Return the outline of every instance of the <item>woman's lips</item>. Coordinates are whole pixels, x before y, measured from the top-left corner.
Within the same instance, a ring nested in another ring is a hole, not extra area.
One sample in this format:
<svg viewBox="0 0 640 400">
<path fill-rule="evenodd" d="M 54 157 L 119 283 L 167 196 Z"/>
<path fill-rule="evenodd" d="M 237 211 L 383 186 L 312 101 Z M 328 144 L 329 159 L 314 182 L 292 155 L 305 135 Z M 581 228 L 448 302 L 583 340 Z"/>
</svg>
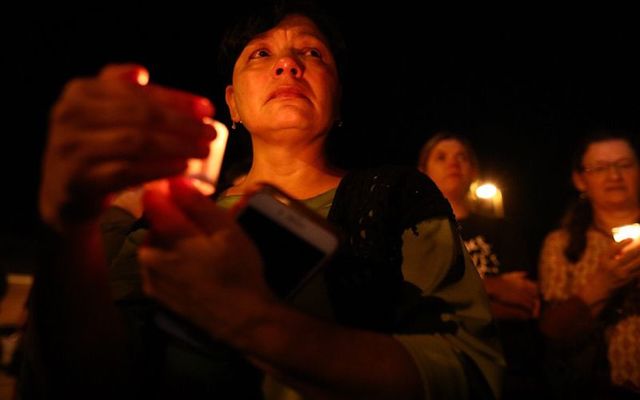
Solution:
<svg viewBox="0 0 640 400">
<path fill-rule="evenodd" d="M 299 98 L 307 99 L 307 97 L 301 89 L 294 87 L 280 87 L 271 93 L 268 100 L 276 99 Z"/>
</svg>

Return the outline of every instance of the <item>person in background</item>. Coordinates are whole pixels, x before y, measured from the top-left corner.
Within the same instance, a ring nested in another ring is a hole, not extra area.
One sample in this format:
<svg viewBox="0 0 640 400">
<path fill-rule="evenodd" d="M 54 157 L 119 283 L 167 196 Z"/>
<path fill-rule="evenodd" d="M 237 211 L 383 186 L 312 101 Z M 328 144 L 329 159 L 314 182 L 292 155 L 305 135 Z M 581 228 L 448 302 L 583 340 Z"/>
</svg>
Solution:
<svg viewBox="0 0 640 400">
<path fill-rule="evenodd" d="M 539 275 L 544 305 L 539 327 L 549 343 L 547 372 L 556 398 L 587 399 L 637 399 L 640 395 L 640 246 L 631 243 L 631 239 L 616 244 L 612 235 L 613 227 L 640 222 L 640 171 L 637 148 L 630 134 L 616 131 L 597 131 L 584 137 L 577 147 L 572 162 L 572 180 L 580 196 L 564 217 L 560 228 L 549 233 L 542 246 L 539 263 Z"/>
<path fill-rule="evenodd" d="M 458 222 L 464 243 L 472 258 L 489 296 L 492 312 L 497 321 L 508 365 L 502 397 L 509 399 L 538 398 L 542 389 L 539 373 L 540 360 L 538 350 L 540 343 L 536 327 L 539 305 L 539 297 L 536 282 L 528 278 L 531 267 L 523 236 L 513 225 L 503 219 L 476 213 L 469 199 L 469 190 L 479 171 L 477 157 L 469 141 L 462 135 L 447 130 L 436 133 L 425 142 L 419 155 L 418 169 L 432 179 L 450 203 Z"/>
<path fill-rule="evenodd" d="M 224 39 L 221 62 L 227 74 L 226 100 L 233 123 L 250 132 L 253 149 L 253 163 L 245 179 L 221 194 L 217 205 L 179 177 L 191 157 L 204 157 L 215 133 L 203 119 L 213 117 L 213 106 L 201 97 L 146 82 L 147 71 L 136 65 L 109 65 L 96 77 L 72 80 L 54 107 L 44 161 L 40 208 L 43 220 L 52 231 L 46 261 L 38 271 L 30 316 L 34 391 L 53 396 L 104 398 L 261 398 L 262 375 L 283 389 L 273 397 L 349 399 L 498 398 L 503 361 L 483 287 L 456 231 L 452 211 L 433 183 L 413 168 L 377 168 L 347 172 L 328 164 L 324 149 L 328 135 L 340 125 L 345 46 L 332 21 L 311 2 L 281 1 L 266 7 L 245 7 L 249 17 L 239 19 Z M 272 183 L 327 218 L 347 239 L 324 274 L 334 321 L 308 315 L 276 297 L 263 278 L 261 255 L 249 237 L 235 221 L 232 208 L 261 181 Z M 197 349 L 159 329 L 153 318 L 160 305 L 196 325 L 213 343 Z M 169 177 L 168 190 L 146 187 L 141 210 L 147 223 L 140 225 L 126 207 L 108 207 L 112 195 L 126 188 Z"/>
</svg>

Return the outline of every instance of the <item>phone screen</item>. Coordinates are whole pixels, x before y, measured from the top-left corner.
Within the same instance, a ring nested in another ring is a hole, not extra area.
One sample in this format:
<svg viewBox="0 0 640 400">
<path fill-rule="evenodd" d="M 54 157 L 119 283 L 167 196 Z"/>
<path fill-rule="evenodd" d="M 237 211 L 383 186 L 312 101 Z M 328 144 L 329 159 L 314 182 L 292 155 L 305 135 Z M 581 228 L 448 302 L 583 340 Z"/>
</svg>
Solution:
<svg viewBox="0 0 640 400">
<path fill-rule="evenodd" d="M 238 216 L 238 221 L 255 243 L 263 258 L 265 279 L 273 291 L 281 298 L 288 298 L 315 267 L 322 261 L 326 254 L 319 249 L 295 234 L 285 227 L 249 206 Z"/>
<path fill-rule="evenodd" d="M 334 234 L 321 227 L 321 223 L 312 221 L 316 215 L 308 216 L 312 211 L 306 209 L 302 211 L 297 207 L 293 207 L 282 202 L 282 194 L 268 190 L 254 195 L 237 216 L 237 220 L 254 243 L 261 254 L 265 280 L 276 295 L 291 302 L 296 307 L 313 315 L 330 318 L 332 314 L 323 281 L 319 275 L 314 275 L 325 259 L 336 249 L 338 242 Z M 207 348 L 212 343 L 208 335 L 181 317 L 165 310 L 160 310 L 156 316 L 156 323 L 164 330 L 194 346 Z M 305 291 L 297 291 L 305 285 Z M 272 195 L 280 195 L 279 200 Z"/>
</svg>

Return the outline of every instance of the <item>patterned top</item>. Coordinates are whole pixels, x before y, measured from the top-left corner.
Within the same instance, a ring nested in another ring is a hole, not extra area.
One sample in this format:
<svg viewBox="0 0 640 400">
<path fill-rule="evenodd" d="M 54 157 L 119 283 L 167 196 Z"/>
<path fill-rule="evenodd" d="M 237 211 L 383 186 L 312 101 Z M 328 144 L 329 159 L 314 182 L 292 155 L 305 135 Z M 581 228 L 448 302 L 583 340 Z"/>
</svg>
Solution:
<svg viewBox="0 0 640 400">
<path fill-rule="evenodd" d="M 471 257 L 479 273 L 483 278 L 487 275 L 497 275 L 499 271 L 500 262 L 499 262 L 496 254 L 492 250 L 491 246 L 483 235 L 478 235 L 464 241 L 465 246 Z"/>
<path fill-rule="evenodd" d="M 481 277 L 493 276 L 512 271 L 528 271 L 531 265 L 526 243 L 521 231 L 518 227 L 508 220 L 472 213 L 466 217 L 458 220 L 461 236 L 468 251 Z"/>
<path fill-rule="evenodd" d="M 587 245 L 582 257 L 577 263 L 570 263 L 564 254 L 568 241 L 568 233 L 563 230 L 556 230 L 549 234 L 545 240 L 541 251 L 539 271 L 539 281 L 543 297 L 546 302 L 563 301 L 576 294 L 583 285 L 589 284 L 590 276 L 598 267 L 599 260 L 608 254 L 613 241 L 612 237 L 590 228 L 587 232 Z M 640 312 L 640 286 L 636 286 L 624 294 L 624 298 L 614 310 L 615 318 L 606 326 L 604 337 L 606 342 L 611 382 L 617 386 L 625 386 L 629 384 L 640 388 Z"/>
</svg>

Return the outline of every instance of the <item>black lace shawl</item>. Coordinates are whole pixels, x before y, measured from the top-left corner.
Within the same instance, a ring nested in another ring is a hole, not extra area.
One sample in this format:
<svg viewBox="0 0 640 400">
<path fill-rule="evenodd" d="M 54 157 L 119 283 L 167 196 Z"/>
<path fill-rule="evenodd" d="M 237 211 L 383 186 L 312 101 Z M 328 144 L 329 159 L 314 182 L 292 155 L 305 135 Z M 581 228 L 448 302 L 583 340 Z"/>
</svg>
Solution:
<svg viewBox="0 0 640 400">
<path fill-rule="evenodd" d="M 326 280 L 336 319 L 342 324 L 381 331 L 389 331 L 393 329 L 396 308 L 403 282 L 402 271 L 402 234 L 408 229 L 414 229 L 419 222 L 429 219 L 445 217 L 455 221 L 449 204 L 433 182 L 414 168 L 386 166 L 352 172 L 343 178 L 336 192 L 328 218 L 341 232 L 344 244 L 326 272 Z M 452 266 L 453 280 L 461 278 L 465 267 L 461 264 Z"/>
</svg>

